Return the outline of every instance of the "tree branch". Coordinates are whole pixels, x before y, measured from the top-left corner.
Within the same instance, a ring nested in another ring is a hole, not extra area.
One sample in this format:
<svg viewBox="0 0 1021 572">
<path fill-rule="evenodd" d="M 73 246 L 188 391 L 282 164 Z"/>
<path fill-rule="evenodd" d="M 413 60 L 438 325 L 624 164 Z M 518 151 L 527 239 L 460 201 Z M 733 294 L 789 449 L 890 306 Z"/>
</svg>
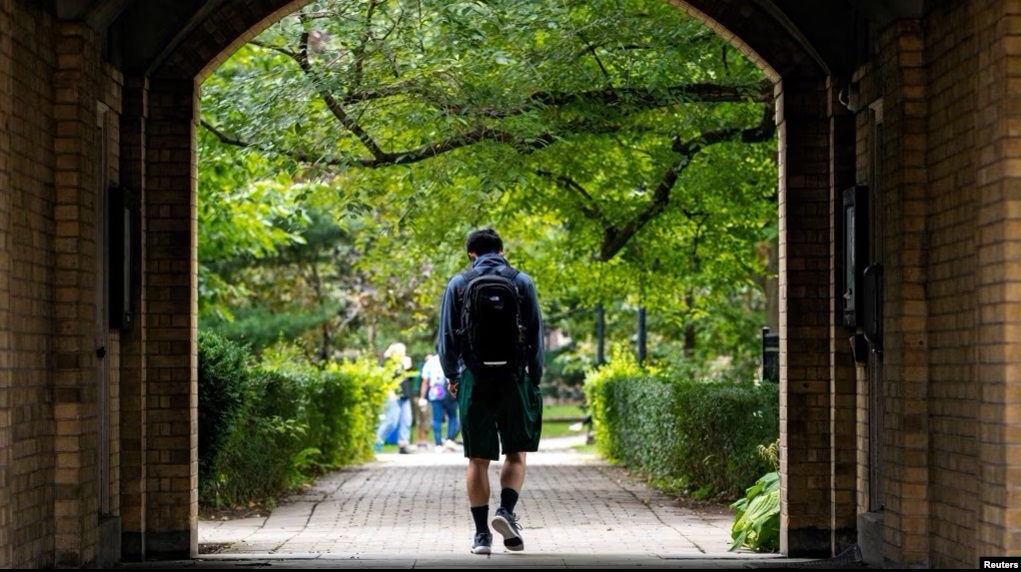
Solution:
<svg viewBox="0 0 1021 572">
<path fill-rule="evenodd" d="M 623 44 L 618 44 L 609 40 L 598 42 L 590 42 L 586 40 L 585 46 L 575 52 L 573 59 L 578 60 L 590 52 L 594 54 L 594 49 L 599 48 L 605 48 L 608 50 L 622 50 L 620 51 L 649 49 L 653 46 L 650 44 L 639 44 L 635 43 Z"/>
<path fill-rule="evenodd" d="M 607 81 L 607 90 L 613 91 L 613 86 L 610 80 L 610 75 L 608 71 L 599 56 L 594 45 L 593 46 L 583 34 L 579 33 L 579 37 L 585 45 L 586 51 L 590 53 L 596 62 Z"/>
<path fill-rule="evenodd" d="M 357 46 L 353 49 L 354 63 L 354 75 L 351 88 L 355 90 L 359 89 L 363 81 L 363 65 L 366 48 L 371 39 L 371 22 L 376 8 L 378 4 L 377 0 L 372 0 L 368 5 L 364 22 L 364 27 L 362 36 Z"/>
<path fill-rule="evenodd" d="M 605 215 L 595 199 L 584 187 L 572 178 L 566 175 L 561 174 L 559 175 L 547 170 L 540 169 L 536 172 L 541 176 L 552 179 L 560 185 L 564 190 L 572 191 L 582 197 L 583 203 L 580 208 L 582 213 L 588 218 L 599 221 L 605 229 L 612 227 L 612 223 Z"/>
<path fill-rule="evenodd" d="M 533 137 L 523 138 L 508 132 L 483 126 L 479 126 L 463 134 L 413 149 L 394 153 L 387 153 L 380 157 L 373 159 L 361 159 L 356 162 L 362 166 L 373 168 L 394 164 L 407 164 L 419 162 L 450 151 L 484 141 L 495 141 L 504 143 L 514 146 L 520 153 L 530 153 L 548 146 L 554 143 L 556 139 L 552 134 L 546 133 Z"/>
<path fill-rule="evenodd" d="M 703 227 L 709 218 L 710 214 L 702 211 L 691 211 L 685 208 L 681 210 L 689 220 L 695 220 L 697 217 L 696 227 L 692 245 L 691 256 L 692 261 L 696 269 L 700 266 L 701 259 L 698 254 L 698 249 Z"/>
<path fill-rule="evenodd" d="M 352 164 L 368 168 L 377 168 L 389 165 L 416 163 L 454 150 L 487 140 L 505 143 L 515 147 L 520 153 L 530 153 L 553 144 L 557 140 L 553 134 L 544 133 L 534 137 L 520 137 L 508 132 L 483 126 L 477 127 L 461 135 L 412 149 L 391 153 L 381 152 L 381 156 L 357 159 L 348 159 L 333 157 L 318 157 L 302 151 L 292 150 L 283 150 L 243 139 L 227 134 L 204 119 L 199 123 L 219 139 L 224 144 L 286 156 L 301 163 L 337 166 L 348 166 Z"/>
<path fill-rule="evenodd" d="M 255 39 L 248 41 L 249 44 L 267 49 L 281 53 L 290 57 L 298 61 L 298 55 L 294 52 L 284 47 L 272 44 Z"/>
<path fill-rule="evenodd" d="M 598 42 L 590 42 L 585 38 L 581 38 L 586 45 L 579 49 L 574 53 L 573 58 L 575 60 L 582 58 L 594 48 L 603 48 L 609 51 L 616 51 L 639 50 L 651 49 L 655 47 L 653 44 L 643 43 L 634 43 L 620 44 L 613 40 L 606 40 Z M 683 42 L 667 41 L 665 45 L 675 47 L 682 45 L 690 45 L 720 38 L 714 32 L 708 31 L 697 34 L 689 38 L 685 38 Z"/>
<path fill-rule="evenodd" d="M 527 96 L 525 104 L 510 108 L 492 108 L 482 107 L 475 109 L 467 105 L 447 102 L 432 102 L 449 112 L 457 114 L 477 113 L 483 117 L 497 119 L 515 116 L 543 107 L 560 106 L 580 102 L 587 102 L 609 105 L 629 103 L 643 109 L 650 109 L 672 105 L 679 101 L 704 103 L 753 101 L 772 102 L 772 83 L 765 79 L 762 83 L 728 84 L 706 82 L 676 85 L 657 90 L 642 87 L 608 88 L 578 92 L 538 91 Z M 413 93 L 419 88 L 414 82 L 406 82 L 370 91 L 349 89 L 340 102 L 345 105 Z M 289 49 L 258 41 L 250 41 L 255 45 L 282 53 L 294 59 L 305 70 L 302 55 Z M 353 53 L 357 62 L 363 58 L 364 47 L 359 45 Z M 353 85 L 360 85 L 360 79 L 356 79 Z M 428 94 L 418 93 L 425 99 Z"/>
<path fill-rule="evenodd" d="M 284 150 L 230 136 L 204 120 L 202 125 L 226 144 L 282 154 L 302 163 L 341 166 L 356 165 L 372 168 L 395 164 L 410 164 L 486 140 L 497 141 L 512 145 L 523 153 L 529 153 L 552 144 L 556 137 L 548 133 L 530 138 L 523 138 L 505 131 L 485 126 L 479 126 L 463 134 L 408 150 L 389 152 L 382 149 L 374 139 L 346 109 L 347 105 L 415 92 L 415 86 L 411 82 L 372 91 L 349 90 L 341 100 L 321 84 L 308 56 L 310 31 L 307 17 L 302 17 L 306 27 L 299 40 L 299 52 L 257 41 L 253 44 L 287 55 L 293 59 L 318 89 L 320 96 L 334 117 L 366 147 L 372 157 L 355 159 L 345 158 L 316 157 L 300 150 Z M 559 106 L 581 101 L 610 105 L 627 103 L 639 108 L 652 108 L 673 105 L 680 101 L 697 101 L 708 102 L 757 100 L 772 101 L 771 84 L 766 81 L 758 84 L 734 85 L 703 83 L 677 85 L 663 90 L 654 90 L 638 87 L 615 89 L 611 87 L 583 92 L 540 91 L 531 94 L 523 105 L 510 109 L 479 109 L 483 118 L 503 118 L 521 114 L 540 107 Z M 639 227 L 662 209 L 653 208 L 619 231 L 606 223 L 606 218 L 589 197 L 589 212 L 607 228 L 609 245 L 637 231 L 631 229 L 636 223 Z M 675 141 L 675 149 L 680 155 L 694 156 L 702 147 L 732 137 L 736 130 L 720 130 L 706 133 L 681 147 Z M 355 49 L 355 85 L 360 84 L 362 62 L 370 35 L 367 31 Z M 449 113 L 465 114 L 470 110 L 466 105 L 439 105 Z M 365 20 L 371 19 L 379 0 L 372 0 Z M 668 173 L 658 187 L 676 180 L 676 176 Z M 671 170 L 684 169 L 684 161 L 675 163 Z M 589 49 L 594 53 L 595 45 L 589 43 Z"/>
<path fill-rule="evenodd" d="M 640 212 L 619 229 L 613 226 L 604 226 L 604 238 L 597 260 L 606 262 L 613 258 L 637 232 L 665 209 L 669 202 L 671 192 L 681 172 L 690 165 L 693 158 L 707 146 L 740 138 L 743 143 L 762 142 L 770 139 L 775 131 L 775 126 L 769 106 L 765 106 L 763 116 L 758 125 L 745 129 L 731 128 L 707 131 L 687 141 L 681 141 L 675 136 L 672 147 L 680 156 L 674 161 L 658 183 L 649 204 Z"/>
<path fill-rule="evenodd" d="M 704 83 L 682 84 L 656 90 L 640 87 L 610 88 L 578 92 L 541 91 L 530 94 L 522 105 L 509 108 L 488 108 L 484 107 L 473 109 L 466 105 L 449 104 L 443 107 L 457 113 L 463 114 L 470 111 L 488 118 L 500 119 L 519 115 L 543 107 L 553 107 L 582 102 L 609 105 L 628 103 L 642 109 L 652 109 L 674 105 L 680 102 L 701 102 L 706 103 L 751 101 L 772 102 L 772 83 L 766 81 L 756 84 L 734 84 Z"/>
<path fill-rule="evenodd" d="M 407 81 L 369 91 L 351 91 L 338 100 L 340 104 L 346 106 L 354 104 L 383 99 L 396 96 L 417 93 L 421 95 L 419 86 L 414 82 Z M 298 53 L 286 48 L 263 42 L 252 40 L 250 44 L 281 53 L 290 57 L 300 65 L 302 60 Z"/>
<path fill-rule="evenodd" d="M 341 123 L 347 129 L 354 134 L 377 160 L 386 155 L 374 140 L 356 121 L 347 114 L 343 106 L 336 100 L 331 91 L 323 88 L 318 88 L 320 95 L 330 111 Z M 309 32 L 306 28 L 301 35 L 299 43 L 298 63 L 305 74 L 312 79 L 313 84 L 319 85 L 315 80 L 315 75 L 308 57 L 308 44 Z"/>
<path fill-rule="evenodd" d="M 334 162 L 329 160 L 325 160 L 302 151 L 294 150 L 290 150 L 282 151 L 268 146 L 245 140 L 227 134 L 204 119 L 200 121 L 200 125 L 205 128 L 223 143 L 229 145 L 244 148 L 256 149 L 263 152 L 283 155 L 291 158 L 300 163 L 314 164 L 321 163 L 337 165 L 342 163 L 339 161 Z"/>
</svg>

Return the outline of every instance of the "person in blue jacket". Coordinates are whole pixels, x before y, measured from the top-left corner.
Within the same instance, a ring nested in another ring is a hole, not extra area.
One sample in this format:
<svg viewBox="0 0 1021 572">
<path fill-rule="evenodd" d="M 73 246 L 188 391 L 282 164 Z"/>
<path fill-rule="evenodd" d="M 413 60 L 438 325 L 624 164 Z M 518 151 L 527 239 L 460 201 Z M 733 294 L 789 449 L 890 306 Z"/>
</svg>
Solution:
<svg viewBox="0 0 1021 572">
<path fill-rule="evenodd" d="M 505 549 L 517 551 L 524 547 L 520 524 L 514 511 L 525 477 L 527 452 L 537 451 L 542 427 L 542 399 L 540 387 L 543 370 L 543 325 L 535 284 L 528 274 L 519 271 L 513 278 L 518 294 L 523 340 L 523 367 L 501 380 L 486 379 L 486 374 L 466 367 L 459 334 L 462 298 L 468 280 L 461 274 L 453 276 L 446 286 L 442 301 L 437 349 L 449 390 L 458 398 L 464 454 L 468 459 L 466 474 L 466 488 L 475 530 L 471 551 L 476 554 L 490 554 L 492 542 L 491 526 L 503 536 Z M 485 228 L 470 232 L 465 245 L 472 268 L 484 275 L 498 273 L 510 264 L 504 256 L 503 240 L 493 228 Z M 500 474 L 500 506 L 489 521 L 490 486 L 488 472 L 490 461 L 499 459 L 501 443 L 505 459 Z"/>
</svg>

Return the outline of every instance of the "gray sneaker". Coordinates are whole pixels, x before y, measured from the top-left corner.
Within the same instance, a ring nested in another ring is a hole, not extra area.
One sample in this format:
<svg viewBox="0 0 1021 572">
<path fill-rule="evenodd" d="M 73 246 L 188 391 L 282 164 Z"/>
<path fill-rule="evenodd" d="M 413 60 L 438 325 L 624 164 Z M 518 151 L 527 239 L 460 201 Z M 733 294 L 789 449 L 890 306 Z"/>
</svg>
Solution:
<svg viewBox="0 0 1021 572">
<path fill-rule="evenodd" d="M 521 533 L 521 526 L 518 524 L 516 515 L 502 507 L 497 509 L 491 521 L 491 527 L 504 537 L 504 545 L 506 549 L 513 551 L 519 551 L 523 550 L 523 539 Z"/>
<path fill-rule="evenodd" d="M 478 532 L 474 535 L 473 544 L 471 550 L 472 554 L 480 554 L 487 555 L 491 554 L 492 533 Z"/>
</svg>

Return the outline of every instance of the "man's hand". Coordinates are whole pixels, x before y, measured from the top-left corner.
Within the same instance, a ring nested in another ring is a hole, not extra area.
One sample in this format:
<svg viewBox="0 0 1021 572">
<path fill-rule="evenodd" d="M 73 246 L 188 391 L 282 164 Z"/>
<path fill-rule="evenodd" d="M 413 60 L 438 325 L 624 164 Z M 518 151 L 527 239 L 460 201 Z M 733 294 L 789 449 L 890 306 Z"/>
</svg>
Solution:
<svg viewBox="0 0 1021 572">
<path fill-rule="evenodd" d="M 457 397 L 458 390 L 459 384 L 459 380 L 448 380 L 446 387 L 452 396 Z"/>
<path fill-rule="evenodd" d="M 428 400 L 423 397 L 420 397 L 418 401 L 418 405 L 421 411 L 425 412 L 427 410 L 428 404 Z"/>
</svg>

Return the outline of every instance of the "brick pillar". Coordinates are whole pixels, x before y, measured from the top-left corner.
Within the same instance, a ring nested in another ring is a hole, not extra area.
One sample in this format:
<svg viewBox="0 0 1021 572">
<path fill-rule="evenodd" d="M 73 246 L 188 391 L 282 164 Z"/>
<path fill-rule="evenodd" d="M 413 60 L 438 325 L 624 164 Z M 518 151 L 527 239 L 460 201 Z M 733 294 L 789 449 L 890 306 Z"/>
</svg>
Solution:
<svg viewBox="0 0 1021 572">
<path fill-rule="evenodd" d="M 82 566 L 94 559 L 98 538 L 97 520 L 98 506 L 97 440 L 96 325 L 97 219 L 100 206 L 96 192 L 97 156 L 95 145 L 97 85 L 99 55 L 97 38 L 89 28 L 79 23 L 61 23 L 57 41 L 58 67 L 54 75 L 56 130 L 56 255 L 54 385 L 56 436 L 55 516 L 56 520 L 56 562 L 58 566 Z"/>
<path fill-rule="evenodd" d="M 146 491 L 146 552 L 149 557 L 188 557 L 197 553 L 197 354 L 195 342 L 197 335 L 197 251 L 196 168 L 194 146 L 194 130 L 197 123 L 197 88 L 191 78 L 180 80 L 151 80 L 149 92 L 149 118 L 146 124 L 146 170 L 145 203 L 147 239 L 145 254 L 145 325 L 147 340 L 146 383 L 146 428 L 148 445 Z"/>
<path fill-rule="evenodd" d="M 1021 18 L 1021 8 L 1015 2 L 974 5 L 978 41 L 977 108 L 974 145 L 978 162 L 976 184 L 980 199 L 977 230 L 980 271 L 977 287 L 978 301 L 978 376 L 982 398 L 979 413 L 980 505 L 975 556 L 1021 555 L 1021 325 L 1021 191 L 1021 138 L 1018 134 L 1021 117 L 1017 65 L 1021 58 L 1021 34 L 1015 25 Z"/>
<path fill-rule="evenodd" d="M 12 527 L 10 490 L 11 434 L 10 394 L 12 389 L 11 288 L 10 278 L 12 267 L 11 255 L 12 245 L 12 189 L 10 171 L 12 160 L 11 131 L 7 126 L 11 125 L 13 101 L 12 63 L 13 55 L 11 1 L 3 0 L 0 4 L 0 400 L 0 489 L 0 568 L 9 569 L 13 567 L 11 556 Z"/>
<path fill-rule="evenodd" d="M 831 183 L 829 173 L 829 121 L 827 117 L 827 89 L 822 79 L 785 79 L 776 85 L 778 135 L 781 147 L 779 171 L 781 381 L 780 394 L 781 475 L 781 552 L 792 557 L 831 556 L 831 429 L 830 342 L 831 332 L 830 241 Z"/>
<path fill-rule="evenodd" d="M 927 174 L 926 167 L 926 125 L 927 113 L 922 32 L 918 22 L 905 20 L 896 23 L 881 55 L 883 95 L 883 187 L 875 207 L 882 210 L 883 226 L 879 231 L 883 237 L 884 291 L 883 420 L 883 446 L 884 560 L 902 565 L 927 565 L 929 550 L 928 522 L 930 515 L 929 487 L 930 469 L 928 307 L 926 288 L 926 255 L 928 248 L 926 233 Z"/>
<path fill-rule="evenodd" d="M 0 367 L 5 385 L 0 412 L 0 461 L 3 478 L 0 496 L 1 561 L 13 568 L 54 566 L 56 527 L 78 521 L 58 521 L 54 515 L 56 494 L 54 440 L 54 394 L 57 366 L 58 336 L 71 324 L 56 318 L 54 282 L 58 277 L 54 222 L 57 152 L 55 128 L 61 125 L 54 116 L 54 72 L 57 62 L 56 45 L 58 34 L 53 20 L 33 6 L 22 2 L 0 2 L 0 45 L 5 52 L 3 65 L 9 71 L 2 94 L 0 138 L 4 145 L 2 175 L 10 183 L 0 186 L 0 194 L 9 197 L 10 217 L 0 228 L 5 243 L 0 249 L 9 266 L 0 270 L 8 289 L 7 305 L 1 312 L 7 315 L 7 327 L 0 329 L 0 345 L 8 361 Z"/>
<path fill-rule="evenodd" d="M 837 247 L 843 243 L 843 191 L 855 184 L 856 150 L 854 116 L 839 100 L 839 90 L 848 84 L 847 78 L 831 78 L 827 82 L 827 114 L 829 122 L 830 233 L 830 309 L 829 313 L 830 367 L 830 429 L 831 451 L 830 486 L 832 495 L 830 513 L 831 551 L 834 555 L 857 542 L 857 482 L 856 478 L 857 446 L 857 369 L 848 339 L 852 333 L 843 326 L 839 316 L 843 308 L 838 302 L 843 294 L 843 252 Z M 859 255 L 864 259 L 868 252 Z"/>
<path fill-rule="evenodd" d="M 146 401 L 147 347 L 145 298 L 139 295 L 135 299 L 135 320 L 132 329 L 121 334 L 120 372 L 121 430 L 121 472 L 122 560 L 139 561 L 145 557 L 147 452 Z M 141 248 L 131 251 L 135 262 L 141 270 L 142 289 L 145 283 L 145 257 L 141 256 L 145 249 L 145 136 L 148 83 L 144 78 L 130 77 L 125 80 L 120 136 L 121 152 L 121 185 L 133 193 L 141 211 L 139 219 L 143 227 L 138 230 L 142 240 Z"/>
</svg>

